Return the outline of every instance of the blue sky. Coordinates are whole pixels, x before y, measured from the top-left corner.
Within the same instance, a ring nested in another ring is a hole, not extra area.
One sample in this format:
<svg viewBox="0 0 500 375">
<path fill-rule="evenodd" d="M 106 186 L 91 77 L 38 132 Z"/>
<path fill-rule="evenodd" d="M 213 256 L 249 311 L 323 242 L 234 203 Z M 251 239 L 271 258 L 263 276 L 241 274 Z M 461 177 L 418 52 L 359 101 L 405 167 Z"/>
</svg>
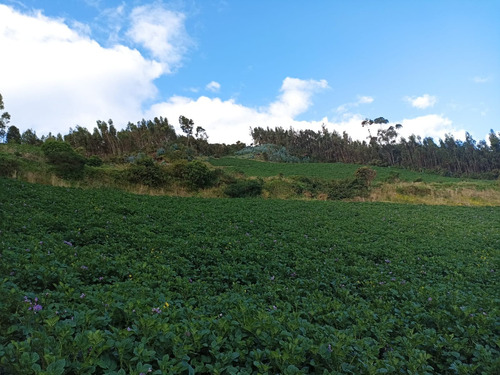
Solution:
<svg viewBox="0 0 500 375">
<path fill-rule="evenodd" d="M 383 116 L 395 123 L 403 123 L 402 136 L 413 134 L 442 138 L 448 133 L 463 139 L 466 130 L 477 140 L 484 139 L 491 128 L 499 132 L 500 104 L 500 0 L 345 1 L 253 0 L 126 1 L 104 0 L 0 0 L 0 89 L 14 125 L 23 130 L 31 127 L 40 135 L 50 132 L 66 134 L 78 124 L 93 130 L 96 120 L 112 119 L 119 129 L 142 118 L 165 117 L 177 128 L 179 115 L 187 116 L 206 129 L 211 142 L 250 142 L 249 126 L 264 126 L 319 130 L 323 124 L 331 130 L 345 131 L 355 139 L 367 139 L 367 130 L 359 125 L 362 119 Z"/>
</svg>

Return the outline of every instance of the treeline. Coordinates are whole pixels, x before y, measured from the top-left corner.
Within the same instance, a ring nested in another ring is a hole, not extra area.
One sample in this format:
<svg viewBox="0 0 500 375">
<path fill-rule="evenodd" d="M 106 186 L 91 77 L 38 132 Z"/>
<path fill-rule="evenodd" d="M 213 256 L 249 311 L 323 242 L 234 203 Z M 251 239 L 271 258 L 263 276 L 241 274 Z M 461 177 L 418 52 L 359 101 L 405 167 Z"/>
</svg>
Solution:
<svg viewBox="0 0 500 375">
<path fill-rule="evenodd" d="M 97 125 L 91 132 L 86 128 L 77 125 L 74 129 L 70 128 L 69 133 L 65 135 L 58 134 L 55 136 L 50 133 L 46 136 L 39 138 L 33 130 L 29 129 L 21 134 L 17 126 L 10 126 L 6 133 L 6 143 L 12 143 L 40 145 L 49 140 L 65 141 L 82 154 L 88 157 L 93 155 L 108 159 L 116 158 L 141 153 L 152 153 L 171 154 L 172 158 L 190 158 L 201 155 L 218 157 L 232 154 L 245 147 L 244 143 L 239 142 L 230 145 L 208 142 L 208 136 L 205 130 L 199 126 L 195 128 L 193 120 L 180 115 L 179 122 L 184 135 L 177 135 L 173 126 L 168 122 L 167 118 L 156 117 L 152 120 L 143 119 L 136 123 L 129 122 L 123 130 L 117 130 L 112 120 L 104 121 L 97 120 Z"/>
<path fill-rule="evenodd" d="M 496 179 L 500 174 L 500 134 L 491 130 L 489 134 L 489 144 L 483 140 L 477 142 L 470 134 L 466 133 L 465 141 L 457 140 L 451 135 L 447 135 L 437 143 L 430 137 L 422 138 L 418 136 L 412 135 L 407 139 L 402 137 L 398 140 L 398 130 L 402 125 L 384 127 L 389 121 L 383 118 L 372 120 L 366 120 L 360 125 L 367 126 L 378 124 L 382 126 L 375 136 L 371 133 L 366 141 L 353 140 L 346 132 L 340 134 L 335 131 L 331 132 L 323 126 L 322 131 L 285 129 L 281 127 L 271 128 L 256 127 L 251 129 L 251 135 L 255 145 L 272 144 L 285 148 L 290 155 L 318 162 L 338 162 L 364 164 L 382 166 L 394 166 L 417 170 L 432 170 L 443 175 L 477 177 Z"/>
</svg>

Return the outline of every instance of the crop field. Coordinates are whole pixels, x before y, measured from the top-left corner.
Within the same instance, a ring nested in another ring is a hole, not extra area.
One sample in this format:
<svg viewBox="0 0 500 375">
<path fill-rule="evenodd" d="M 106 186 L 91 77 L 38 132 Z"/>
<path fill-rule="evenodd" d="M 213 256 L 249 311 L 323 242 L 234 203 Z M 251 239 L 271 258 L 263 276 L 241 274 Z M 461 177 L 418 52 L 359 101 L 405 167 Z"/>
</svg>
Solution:
<svg viewBox="0 0 500 375">
<path fill-rule="evenodd" d="M 0 374 L 378 374 L 500 374 L 499 289 L 500 235 L 500 209 L 493 207 L 447 207 L 367 203 L 249 199 L 211 199 L 139 196 L 111 190 L 89 190 L 49 187 L 0 178 Z"/>
<path fill-rule="evenodd" d="M 363 165 L 338 163 L 279 163 L 265 162 L 249 159 L 230 157 L 224 157 L 219 159 L 212 158 L 208 161 L 214 166 L 221 167 L 234 172 L 238 171 L 243 172 L 248 176 L 263 177 L 269 177 L 281 174 L 285 176 L 301 176 L 314 177 L 328 179 L 345 179 L 353 176 L 356 170 Z M 425 182 L 457 182 L 461 180 L 457 178 L 439 176 L 437 174 L 418 172 L 397 168 L 379 167 L 371 166 L 369 167 L 377 171 L 377 176 L 375 181 L 383 181 L 397 173 L 399 179 L 403 181 L 413 181 L 417 180 Z"/>
</svg>

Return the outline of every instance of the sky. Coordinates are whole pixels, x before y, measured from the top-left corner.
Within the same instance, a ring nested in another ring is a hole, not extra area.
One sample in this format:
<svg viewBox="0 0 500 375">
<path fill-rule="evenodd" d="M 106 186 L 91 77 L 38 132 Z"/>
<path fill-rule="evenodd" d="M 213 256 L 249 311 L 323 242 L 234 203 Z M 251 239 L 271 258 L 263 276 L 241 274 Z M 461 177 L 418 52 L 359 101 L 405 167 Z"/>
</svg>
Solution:
<svg viewBox="0 0 500 375">
<path fill-rule="evenodd" d="M 23 131 L 30 128 L 40 136 L 50 133 L 64 135 L 77 125 L 93 130 L 97 120 L 111 120 L 119 130 L 129 123 L 161 116 L 168 119 L 180 135 L 179 116 L 186 116 L 205 129 L 211 143 L 252 142 L 249 128 L 258 126 L 321 130 L 322 126 L 339 133 L 347 132 L 353 139 L 366 140 L 369 131 L 360 124 L 366 118 L 384 117 L 394 124 L 402 124 L 401 136 L 415 135 L 443 140 L 447 133 L 464 140 L 466 130 L 477 140 L 486 139 L 490 129 L 500 132 L 500 0 L 494 0 L 315 0 L 172 0 L 0 0 L 0 90 L 13 124 Z"/>
</svg>

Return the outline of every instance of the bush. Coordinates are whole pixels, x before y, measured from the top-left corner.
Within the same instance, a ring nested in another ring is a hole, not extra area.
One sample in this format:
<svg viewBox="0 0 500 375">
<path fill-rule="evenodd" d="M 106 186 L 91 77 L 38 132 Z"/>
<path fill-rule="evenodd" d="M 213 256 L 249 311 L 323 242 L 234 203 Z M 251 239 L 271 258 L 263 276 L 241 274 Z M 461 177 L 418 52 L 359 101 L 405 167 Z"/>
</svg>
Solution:
<svg viewBox="0 0 500 375">
<path fill-rule="evenodd" d="M 168 180 L 166 173 L 162 169 L 159 165 L 155 163 L 153 159 L 145 157 L 146 158 L 137 159 L 133 164 L 129 166 L 126 173 L 126 177 L 128 181 L 134 183 L 156 188 L 165 185 Z"/>
<path fill-rule="evenodd" d="M 217 179 L 217 172 L 211 170 L 203 163 L 199 161 L 195 160 L 190 162 L 182 161 L 177 162 L 172 166 L 173 171 L 173 175 L 183 181 L 189 188 L 194 189 L 206 188 L 210 187 L 214 185 Z"/>
<path fill-rule="evenodd" d="M 355 180 L 365 187 L 368 188 L 376 177 L 376 171 L 370 168 L 366 167 L 361 167 L 356 170 L 355 175 Z"/>
<path fill-rule="evenodd" d="M 3 177 L 10 177 L 14 176 L 16 172 L 19 168 L 19 164 L 18 161 L 8 155 L 1 154 L 0 157 L 0 176 Z"/>
<path fill-rule="evenodd" d="M 69 144 L 61 141 L 49 140 L 42 145 L 42 150 L 48 161 L 54 168 L 57 175 L 62 178 L 69 179 L 78 179 L 83 177 L 85 158 L 74 151 Z"/>
<path fill-rule="evenodd" d="M 101 158 L 95 155 L 94 155 L 90 157 L 86 160 L 86 164 L 89 166 L 92 166 L 97 167 L 102 166 L 103 162 Z"/>
<path fill-rule="evenodd" d="M 410 195 L 423 197 L 424 196 L 430 195 L 432 191 L 429 187 L 425 186 L 417 185 L 409 185 L 407 186 L 403 186 L 396 188 L 396 192 L 403 195 Z"/>
<path fill-rule="evenodd" d="M 227 186 L 224 192 L 227 195 L 232 198 L 255 197 L 262 195 L 262 181 L 254 180 L 240 180 L 232 184 Z"/>
<path fill-rule="evenodd" d="M 356 180 L 348 179 L 344 180 L 336 180 L 332 181 L 328 190 L 328 199 L 333 200 L 339 200 L 352 198 L 356 196 L 361 195 L 359 186 Z"/>
</svg>

